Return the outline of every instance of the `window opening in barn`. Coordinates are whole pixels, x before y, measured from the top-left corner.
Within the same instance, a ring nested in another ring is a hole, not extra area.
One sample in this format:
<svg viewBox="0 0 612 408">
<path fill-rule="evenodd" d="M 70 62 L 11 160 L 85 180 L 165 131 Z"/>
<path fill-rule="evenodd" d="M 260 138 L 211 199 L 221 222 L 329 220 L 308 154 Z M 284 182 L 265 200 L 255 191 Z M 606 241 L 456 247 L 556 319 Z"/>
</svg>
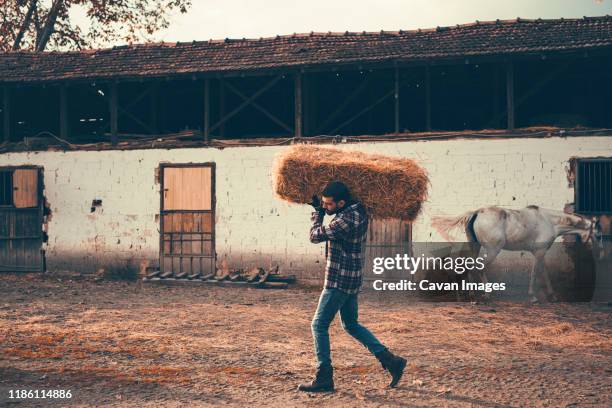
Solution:
<svg viewBox="0 0 612 408">
<path fill-rule="evenodd" d="M 599 215 L 612 213 L 612 158 L 582 159 L 577 160 L 576 175 L 576 209 L 579 213 L 591 215 Z"/>
<path fill-rule="evenodd" d="M 13 206 L 13 181 L 12 183 L 13 172 L 10 170 L 0 170 L 0 206 Z"/>
</svg>

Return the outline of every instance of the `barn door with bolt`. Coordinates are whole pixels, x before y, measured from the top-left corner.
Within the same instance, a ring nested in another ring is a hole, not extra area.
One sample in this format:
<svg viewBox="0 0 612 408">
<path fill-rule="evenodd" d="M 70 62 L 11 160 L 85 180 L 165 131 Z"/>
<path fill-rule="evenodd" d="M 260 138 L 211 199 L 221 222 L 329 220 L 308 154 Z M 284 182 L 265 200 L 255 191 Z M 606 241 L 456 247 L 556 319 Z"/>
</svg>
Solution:
<svg viewBox="0 0 612 408">
<path fill-rule="evenodd" d="M 214 218 L 215 202 L 214 186 L 215 172 L 214 163 L 193 165 L 162 165 L 161 170 L 161 209 L 160 266 L 162 274 L 169 273 L 178 278 L 192 278 L 214 272 L 215 262 Z"/>
<path fill-rule="evenodd" d="M 37 168 L 16 167 L 14 168 L 0 168 L 0 271 L 25 272 L 39 272 L 44 270 L 44 259 L 42 251 L 43 237 L 43 206 L 41 182 L 41 169 Z"/>
</svg>

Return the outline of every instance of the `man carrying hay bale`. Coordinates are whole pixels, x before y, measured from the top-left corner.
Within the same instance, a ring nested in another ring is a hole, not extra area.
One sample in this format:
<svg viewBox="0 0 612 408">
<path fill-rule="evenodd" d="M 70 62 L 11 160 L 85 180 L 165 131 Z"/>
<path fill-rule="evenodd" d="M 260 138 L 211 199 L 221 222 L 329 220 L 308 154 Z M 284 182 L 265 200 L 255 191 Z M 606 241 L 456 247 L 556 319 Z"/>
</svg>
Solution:
<svg viewBox="0 0 612 408">
<path fill-rule="evenodd" d="M 365 327 L 358 322 L 358 293 L 362 283 L 363 247 L 368 227 L 368 218 L 365 208 L 360 202 L 352 200 L 348 187 L 341 182 L 335 181 L 328 184 L 321 193 L 322 201 L 314 194 L 311 204 L 315 210 L 312 214 L 313 225 L 310 230 L 310 241 L 314 243 L 327 242 L 328 246 L 324 288 L 320 296 L 318 306 L 311 324 L 315 351 L 318 362 L 316 376 L 312 382 L 297 386 L 300 391 L 314 392 L 333 391 L 334 387 L 328 329 L 336 314 L 340 313 L 343 328 L 373 354 L 380 362 L 383 368 L 389 371 L 392 376 L 390 387 L 395 387 L 399 381 L 406 365 L 406 360 L 393 354 Z M 325 214 L 336 215 L 327 227 L 322 225 Z"/>
<path fill-rule="evenodd" d="M 290 202 L 303 204 L 308 203 L 313 194 L 318 194 L 329 180 L 341 181 L 349 187 L 352 195 L 364 206 L 371 217 L 382 219 L 392 218 L 414 221 L 421 211 L 423 202 L 427 199 L 429 181 L 426 170 L 410 159 L 353 151 L 347 151 L 334 148 L 299 144 L 288 147 L 275 158 L 272 174 L 272 179 L 277 197 Z"/>
</svg>

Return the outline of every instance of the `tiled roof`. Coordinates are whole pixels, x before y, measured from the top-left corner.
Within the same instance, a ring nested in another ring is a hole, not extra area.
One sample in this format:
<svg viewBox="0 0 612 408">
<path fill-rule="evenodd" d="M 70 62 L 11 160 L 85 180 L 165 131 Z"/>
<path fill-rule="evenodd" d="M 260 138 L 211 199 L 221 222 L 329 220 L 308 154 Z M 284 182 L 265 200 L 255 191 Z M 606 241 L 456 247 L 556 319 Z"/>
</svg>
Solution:
<svg viewBox="0 0 612 408">
<path fill-rule="evenodd" d="M 160 43 L 115 47 L 111 49 L 88 50 L 75 52 L 51 52 L 39 53 L 18 51 L 0 54 L 0 82 L 33 81 L 51 81 L 55 80 L 161 76 L 181 74 L 239 71 L 273 68 L 307 67 L 338 64 L 429 60 L 475 56 L 504 55 L 597 49 L 612 46 L 612 16 L 576 19 L 491 21 L 431 29 L 391 32 L 308 33 L 257 39 L 220 40 L 186 43 Z"/>
</svg>

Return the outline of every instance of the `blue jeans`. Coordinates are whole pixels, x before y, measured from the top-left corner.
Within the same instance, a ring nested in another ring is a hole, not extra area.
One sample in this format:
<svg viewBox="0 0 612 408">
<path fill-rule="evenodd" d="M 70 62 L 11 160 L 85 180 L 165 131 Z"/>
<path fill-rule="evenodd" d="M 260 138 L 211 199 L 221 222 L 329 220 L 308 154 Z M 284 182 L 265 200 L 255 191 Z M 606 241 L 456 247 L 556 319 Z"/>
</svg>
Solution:
<svg viewBox="0 0 612 408">
<path fill-rule="evenodd" d="M 365 327 L 358 323 L 358 294 L 348 294 L 337 289 L 324 289 L 320 296 L 318 306 L 311 324 L 315 352 L 318 362 L 318 368 L 331 366 L 329 333 L 328 332 L 329 327 L 339 310 L 343 329 L 357 340 L 373 354 L 379 353 L 387 348 Z"/>
</svg>

